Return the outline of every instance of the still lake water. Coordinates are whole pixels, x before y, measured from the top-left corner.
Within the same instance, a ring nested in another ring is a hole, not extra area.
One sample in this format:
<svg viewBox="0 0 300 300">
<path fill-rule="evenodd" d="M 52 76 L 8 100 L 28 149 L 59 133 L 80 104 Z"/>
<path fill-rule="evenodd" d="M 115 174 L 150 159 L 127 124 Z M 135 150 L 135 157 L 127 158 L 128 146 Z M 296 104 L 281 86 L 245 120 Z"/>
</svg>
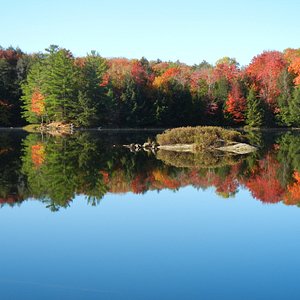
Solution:
<svg viewBox="0 0 300 300">
<path fill-rule="evenodd" d="M 112 133 L 80 132 L 68 138 L 52 137 L 3 130 L 0 134 L 0 233 L 0 299 L 299 299 L 300 254 L 300 135 L 296 133 L 249 133 L 252 144 L 261 145 L 257 153 L 244 157 L 217 156 L 210 154 L 200 155 L 160 153 L 156 155 L 144 152 L 132 153 L 119 145 L 127 143 L 144 141 L 155 133 Z"/>
</svg>

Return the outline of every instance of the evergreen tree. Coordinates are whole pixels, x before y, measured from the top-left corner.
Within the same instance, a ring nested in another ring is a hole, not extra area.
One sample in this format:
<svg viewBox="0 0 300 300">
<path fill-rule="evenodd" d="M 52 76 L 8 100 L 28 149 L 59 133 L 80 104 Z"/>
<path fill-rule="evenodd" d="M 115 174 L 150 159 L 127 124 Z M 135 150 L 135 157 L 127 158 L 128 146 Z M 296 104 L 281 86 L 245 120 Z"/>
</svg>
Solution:
<svg viewBox="0 0 300 300">
<path fill-rule="evenodd" d="M 300 87 L 296 87 L 294 90 L 292 99 L 290 100 L 289 104 L 289 108 L 291 124 L 298 127 L 300 126 Z"/>
<path fill-rule="evenodd" d="M 65 49 L 61 49 L 56 46 L 51 46 L 47 50 L 49 54 L 46 56 L 45 75 L 45 80 L 43 86 L 44 95 L 46 100 L 47 114 L 51 121 L 61 121 L 72 122 L 71 116 L 70 112 L 77 103 L 77 92 L 78 94 L 77 79 L 78 72 L 74 63 L 74 59 L 71 53 Z"/>
<path fill-rule="evenodd" d="M 97 120 L 96 107 L 89 97 L 84 93 L 80 91 L 79 92 L 77 101 L 72 103 L 74 104 L 72 108 L 69 112 L 69 115 L 70 121 L 71 119 L 75 126 L 81 126 L 88 127 L 92 124 L 95 124 L 96 120 Z"/>
<path fill-rule="evenodd" d="M 291 116 L 289 106 L 289 104 L 292 98 L 293 90 L 293 77 L 291 73 L 286 69 L 281 73 L 281 74 L 279 78 L 278 85 L 280 90 L 280 94 L 277 100 L 277 101 L 279 108 L 279 112 L 276 116 L 277 122 L 280 125 L 290 126 L 291 124 Z"/>
<path fill-rule="evenodd" d="M 248 95 L 247 100 L 246 120 L 246 124 L 250 127 L 261 127 L 263 123 L 263 113 L 261 105 L 260 100 L 256 95 L 255 89 L 251 88 Z"/>
<path fill-rule="evenodd" d="M 11 113 L 10 109 L 10 105 L 8 100 L 9 96 L 9 89 L 8 89 L 10 81 L 9 80 L 9 71 L 10 67 L 8 63 L 8 62 L 3 59 L 0 59 L 0 125 L 9 125 L 10 113 Z"/>
<path fill-rule="evenodd" d="M 41 60 L 35 62 L 30 69 L 28 73 L 26 81 L 22 85 L 23 96 L 20 98 L 23 102 L 23 107 L 22 105 L 23 110 L 22 114 L 25 119 L 30 123 L 38 123 L 43 121 L 43 117 L 47 115 L 46 110 L 45 101 L 43 100 L 43 103 L 39 103 L 37 106 L 34 102 L 34 94 L 38 93 L 43 96 L 39 98 L 40 100 L 39 102 L 43 99 L 45 76 L 44 67 L 44 62 L 41 58 Z"/>
<path fill-rule="evenodd" d="M 224 118 L 223 111 L 225 110 L 226 106 L 226 102 L 230 88 L 230 85 L 227 79 L 224 76 L 217 80 L 213 86 L 212 91 L 213 101 L 211 102 L 216 104 L 216 108 L 213 114 L 210 115 L 209 120 L 207 120 L 210 124 L 211 125 L 219 125 L 224 124 Z"/>
<path fill-rule="evenodd" d="M 20 116 L 20 105 L 19 100 L 21 93 L 17 72 L 17 64 L 19 60 L 23 54 L 19 48 L 15 49 L 11 47 L 5 49 L 0 46 L 0 125 L 18 125 L 22 123 Z"/>
<path fill-rule="evenodd" d="M 80 119 L 84 122 L 82 123 L 79 119 L 74 122 L 86 126 L 98 125 L 98 124 L 103 122 L 108 112 L 107 97 L 106 98 L 107 89 L 106 84 L 103 79 L 105 73 L 107 69 L 107 64 L 105 59 L 101 57 L 98 53 L 92 51 L 84 60 L 83 66 L 80 69 L 80 76 L 78 100 L 78 106 L 76 103 L 77 109 L 75 106 L 73 111 L 81 111 L 84 115 L 80 114 Z M 76 113 L 72 113 L 76 118 Z M 85 120 L 82 119 L 83 115 Z M 82 107 L 84 104 L 85 108 Z"/>
</svg>

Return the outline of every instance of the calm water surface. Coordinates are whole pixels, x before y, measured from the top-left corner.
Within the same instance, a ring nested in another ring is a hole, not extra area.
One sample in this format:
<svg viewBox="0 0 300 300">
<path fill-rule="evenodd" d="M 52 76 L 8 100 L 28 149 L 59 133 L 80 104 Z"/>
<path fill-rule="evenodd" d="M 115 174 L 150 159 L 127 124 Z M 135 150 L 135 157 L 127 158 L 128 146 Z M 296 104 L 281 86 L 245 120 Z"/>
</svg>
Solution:
<svg viewBox="0 0 300 300">
<path fill-rule="evenodd" d="M 0 203 L 0 299 L 300 299 L 298 280 L 300 276 L 299 242 L 300 226 L 300 136 L 294 133 L 260 134 L 248 134 L 253 143 L 261 146 L 258 152 L 246 157 L 231 157 L 212 154 L 184 155 L 165 153 L 132 153 L 119 145 L 126 143 L 144 141 L 155 133 L 114 134 L 90 132 L 80 132 L 69 138 L 51 137 L 5 131 L 0 133 Z"/>
</svg>

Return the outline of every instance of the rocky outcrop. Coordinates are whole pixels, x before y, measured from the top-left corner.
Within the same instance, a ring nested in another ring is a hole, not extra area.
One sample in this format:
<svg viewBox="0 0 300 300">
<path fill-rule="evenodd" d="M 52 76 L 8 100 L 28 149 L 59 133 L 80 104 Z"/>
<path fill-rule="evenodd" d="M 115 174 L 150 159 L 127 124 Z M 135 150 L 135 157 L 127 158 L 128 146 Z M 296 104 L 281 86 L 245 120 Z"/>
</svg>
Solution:
<svg viewBox="0 0 300 300">
<path fill-rule="evenodd" d="M 45 132 L 50 134 L 53 135 L 62 135 L 67 134 L 65 135 L 72 134 L 74 130 L 74 128 L 73 124 L 64 123 L 58 122 L 51 122 L 53 123 L 45 124 L 41 125 L 39 129 L 40 129 L 41 132 Z"/>
<path fill-rule="evenodd" d="M 159 145 L 157 148 L 161 150 L 169 151 L 180 152 L 196 152 L 196 145 L 194 144 L 174 144 L 172 145 Z"/>
</svg>

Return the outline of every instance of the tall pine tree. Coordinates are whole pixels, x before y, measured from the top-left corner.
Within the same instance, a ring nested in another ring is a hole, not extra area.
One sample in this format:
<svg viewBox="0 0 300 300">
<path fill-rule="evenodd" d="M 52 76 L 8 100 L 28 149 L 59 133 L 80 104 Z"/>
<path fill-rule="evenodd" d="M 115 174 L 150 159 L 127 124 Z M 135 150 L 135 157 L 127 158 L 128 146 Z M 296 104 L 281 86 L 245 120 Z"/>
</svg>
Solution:
<svg viewBox="0 0 300 300">
<path fill-rule="evenodd" d="M 45 79 L 43 88 L 45 99 L 46 97 L 47 114 L 51 121 L 68 122 L 72 122 L 71 113 L 72 110 L 77 101 L 78 90 L 77 85 L 77 76 L 78 72 L 74 63 L 74 59 L 71 53 L 65 49 L 61 49 L 56 46 L 51 46 L 47 50 L 48 54 L 46 58 L 45 73 Z"/>
<path fill-rule="evenodd" d="M 255 91 L 254 88 L 251 88 L 248 95 L 247 100 L 246 122 L 246 124 L 250 127 L 261 127 L 263 123 L 263 111 L 261 105 L 260 100 L 257 96 Z"/>
<path fill-rule="evenodd" d="M 107 64 L 106 60 L 93 50 L 87 57 L 83 59 L 83 63 L 79 68 L 80 73 L 79 76 L 80 80 L 79 84 L 78 105 L 75 105 L 73 114 L 75 118 L 77 114 L 77 120 L 74 122 L 86 126 L 93 126 L 101 124 L 106 117 L 108 111 L 107 98 L 106 94 L 107 92 L 106 82 L 104 82 L 103 78 L 105 73 L 107 69 Z"/>
</svg>

